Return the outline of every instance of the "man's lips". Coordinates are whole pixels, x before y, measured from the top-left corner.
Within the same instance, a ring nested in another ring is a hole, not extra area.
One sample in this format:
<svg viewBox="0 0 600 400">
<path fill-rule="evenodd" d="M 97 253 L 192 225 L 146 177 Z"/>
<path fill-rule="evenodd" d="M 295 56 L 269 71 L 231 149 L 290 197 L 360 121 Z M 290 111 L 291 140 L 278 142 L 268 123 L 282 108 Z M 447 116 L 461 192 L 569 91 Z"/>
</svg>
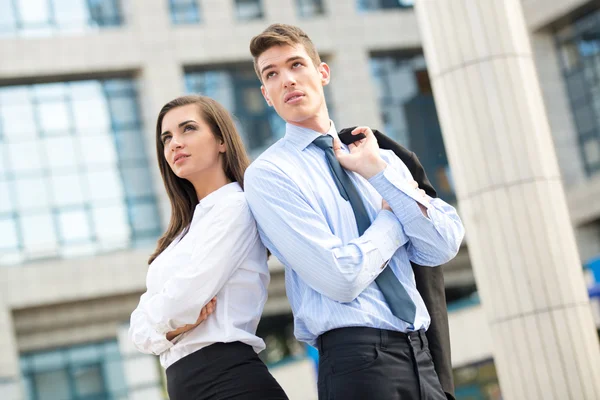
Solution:
<svg viewBox="0 0 600 400">
<path fill-rule="evenodd" d="M 285 95 L 284 100 L 285 103 L 292 103 L 299 100 L 300 98 L 304 97 L 304 93 L 303 93 L 300 91 L 295 91 Z"/>
</svg>

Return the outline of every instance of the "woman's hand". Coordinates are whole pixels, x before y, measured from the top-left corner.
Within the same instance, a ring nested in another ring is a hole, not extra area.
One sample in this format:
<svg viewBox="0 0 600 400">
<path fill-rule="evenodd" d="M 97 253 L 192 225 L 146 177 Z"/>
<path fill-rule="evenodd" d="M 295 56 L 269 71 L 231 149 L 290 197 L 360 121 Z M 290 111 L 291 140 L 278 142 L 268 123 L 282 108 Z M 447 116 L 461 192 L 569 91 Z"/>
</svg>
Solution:
<svg viewBox="0 0 600 400">
<path fill-rule="evenodd" d="M 214 297 L 208 304 L 203 307 L 197 320 L 194 324 L 188 324 L 173 331 L 167 333 L 166 336 L 167 340 L 171 341 L 176 337 L 196 327 L 207 319 L 209 315 L 210 315 L 214 312 L 216 305 L 216 297 Z"/>
</svg>

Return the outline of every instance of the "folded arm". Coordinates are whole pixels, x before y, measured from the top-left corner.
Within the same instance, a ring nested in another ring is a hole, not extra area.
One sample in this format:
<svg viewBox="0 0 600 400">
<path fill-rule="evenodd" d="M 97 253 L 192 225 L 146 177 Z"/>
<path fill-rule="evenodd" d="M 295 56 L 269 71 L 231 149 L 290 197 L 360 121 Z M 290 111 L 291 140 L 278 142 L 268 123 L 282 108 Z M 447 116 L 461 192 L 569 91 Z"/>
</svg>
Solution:
<svg viewBox="0 0 600 400">
<path fill-rule="evenodd" d="M 410 260 L 418 264 L 428 266 L 436 266 L 447 262 L 456 256 L 464 235 L 464 228 L 461 221 L 454 208 L 440 199 L 423 198 L 421 194 L 409 184 L 408 180 L 412 178 L 406 166 L 394 155 L 387 158 L 388 166 L 382 171 L 368 180 L 388 203 L 402 225 L 409 242 L 407 249 Z M 425 215 L 421 210 L 425 210 Z"/>
<path fill-rule="evenodd" d="M 245 181 L 247 199 L 258 224 L 263 241 L 282 262 L 292 268 L 311 288 L 336 301 L 343 302 L 353 301 L 379 274 L 398 248 L 407 243 L 407 238 L 393 213 L 383 210 L 362 236 L 346 243 L 333 234 L 324 216 L 310 206 L 295 183 L 273 164 L 263 160 L 260 164 L 253 165 L 246 174 Z"/>
</svg>

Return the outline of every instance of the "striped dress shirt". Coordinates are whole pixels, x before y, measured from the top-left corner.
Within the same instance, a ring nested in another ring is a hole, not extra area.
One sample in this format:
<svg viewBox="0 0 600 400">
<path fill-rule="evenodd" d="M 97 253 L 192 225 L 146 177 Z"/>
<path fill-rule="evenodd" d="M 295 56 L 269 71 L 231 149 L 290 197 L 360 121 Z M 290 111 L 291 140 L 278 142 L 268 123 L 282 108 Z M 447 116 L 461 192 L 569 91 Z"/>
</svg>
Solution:
<svg viewBox="0 0 600 400">
<path fill-rule="evenodd" d="M 287 124 L 285 137 L 272 146 L 250 165 L 245 176 L 245 189 L 247 201 L 258 224 L 260 236 L 264 243 L 285 267 L 286 290 L 294 316 L 296 338 L 313 345 L 320 334 L 336 328 L 355 326 L 371 327 L 405 332 L 428 328 L 430 320 L 425 304 L 417 290 L 410 260 L 422 265 L 435 266 L 447 262 L 457 254 L 464 235 L 464 229 L 455 209 L 440 199 L 422 199 L 417 191 L 408 184 L 410 171 L 395 154 L 388 150 L 380 150 L 381 155 L 388 165 L 385 170 L 368 180 L 353 172 L 348 172 L 363 200 L 372 223 L 363 235 L 359 237 L 354 214 L 349 202 L 341 198 L 323 151 L 311 142 L 321 134 L 315 131 Z M 392 314 L 374 280 L 385 267 L 391 268 L 416 305 L 416 316 L 413 324 L 406 323 Z M 382 198 L 388 202 L 394 212 L 382 210 Z M 338 137 L 333 121 L 327 134 Z M 420 210 L 417 201 L 427 207 L 427 218 Z"/>
</svg>

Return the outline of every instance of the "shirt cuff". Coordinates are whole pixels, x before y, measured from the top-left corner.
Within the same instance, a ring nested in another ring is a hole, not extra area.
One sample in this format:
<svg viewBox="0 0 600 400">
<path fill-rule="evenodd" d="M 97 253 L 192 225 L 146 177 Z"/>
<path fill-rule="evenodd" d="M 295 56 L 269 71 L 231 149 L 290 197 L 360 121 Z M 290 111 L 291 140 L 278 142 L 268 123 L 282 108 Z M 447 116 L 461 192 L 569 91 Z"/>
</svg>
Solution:
<svg viewBox="0 0 600 400">
<path fill-rule="evenodd" d="M 151 332 L 150 336 L 151 343 L 153 344 L 152 348 L 157 356 L 158 355 L 171 348 L 175 344 L 166 339 L 166 334 L 160 334 L 156 332 Z"/>
<path fill-rule="evenodd" d="M 369 228 L 365 232 L 361 238 L 375 244 L 381 256 L 380 269 L 384 268 L 397 250 L 409 241 L 401 225 L 393 212 L 386 210 L 381 210 Z"/>
<path fill-rule="evenodd" d="M 407 180 L 402 177 L 400 173 L 388 165 L 384 170 L 369 179 L 369 182 L 390 205 L 402 223 L 406 223 L 423 215 L 417 203 L 419 203 L 427 209 L 431 207 L 429 195 L 425 201 L 418 190 L 410 186 Z"/>
</svg>

